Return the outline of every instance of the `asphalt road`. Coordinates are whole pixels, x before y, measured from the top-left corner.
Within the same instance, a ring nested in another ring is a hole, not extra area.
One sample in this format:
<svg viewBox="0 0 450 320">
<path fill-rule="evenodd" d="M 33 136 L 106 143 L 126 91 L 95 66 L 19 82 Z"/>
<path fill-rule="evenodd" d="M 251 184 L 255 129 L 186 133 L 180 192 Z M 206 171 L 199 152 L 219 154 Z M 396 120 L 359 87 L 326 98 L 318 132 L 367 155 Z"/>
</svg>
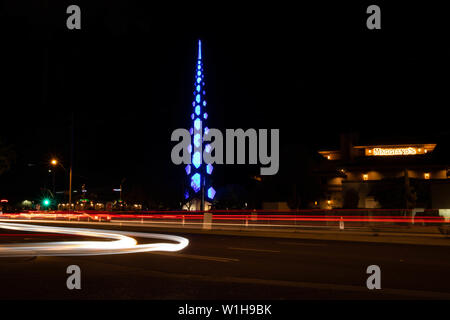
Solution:
<svg viewBox="0 0 450 320">
<path fill-rule="evenodd" d="M 450 252 L 448 247 L 309 240 L 178 233 L 173 233 L 190 239 L 190 245 L 181 252 L 167 253 L 146 253 L 100 256 L 66 257 L 0 258 L 0 284 L 5 289 L 0 290 L 0 299 L 218 299 L 424 299 L 450 299 Z M 79 265 L 82 275 L 81 290 L 68 290 L 66 286 L 66 268 L 70 265 Z M 366 268 L 370 265 L 378 265 L 381 269 L 381 290 L 368 290 L 366 286 Z M 45 240 L 55 240 L 49 235 Z"/>
</svg>

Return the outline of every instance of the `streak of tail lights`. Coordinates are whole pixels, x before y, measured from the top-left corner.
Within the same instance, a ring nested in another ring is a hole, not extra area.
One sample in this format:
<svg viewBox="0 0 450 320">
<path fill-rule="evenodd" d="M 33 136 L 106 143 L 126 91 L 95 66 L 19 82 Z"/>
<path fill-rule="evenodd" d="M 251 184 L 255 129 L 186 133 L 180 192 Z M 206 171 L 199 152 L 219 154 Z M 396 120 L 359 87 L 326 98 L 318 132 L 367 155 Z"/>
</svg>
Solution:
<svg viewBox="0 0 450 320">
<path fill-rule="evenodd" d="M 185 238 L 177 236 L 162 234 L 110 230 L 56 227 L 11 223 L 0 223 L 0 228 L 5 229 L 20 231 L 42 232 L 75 235 L 111 239 L 115 239 L 112 241 L 74 241 L 9 244 L 0 245 L 0 257 L 50 256 L 77 256 L 100 255 L 135 253 L 155 251 L 167 251 L 172 252 L 181 250 L 188 246 L 189 240 Z M 139 244 L 133 237 L 157 239 L 174 242 L 176 243 L 161 243 Z"/>
</svg>

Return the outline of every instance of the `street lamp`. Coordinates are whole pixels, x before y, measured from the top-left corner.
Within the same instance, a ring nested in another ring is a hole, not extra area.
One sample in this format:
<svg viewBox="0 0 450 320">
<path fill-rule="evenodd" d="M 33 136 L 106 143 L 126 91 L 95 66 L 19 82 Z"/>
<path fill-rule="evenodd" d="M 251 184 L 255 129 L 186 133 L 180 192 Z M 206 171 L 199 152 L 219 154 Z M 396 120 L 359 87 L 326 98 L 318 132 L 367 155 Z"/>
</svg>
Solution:
<svg viewBox="0 0 450 320">
<path fill-rule="evenodd" d="M 70 166 L 69 177 L 69 209 L 67 210 L 71 211 L 72 197 L 72 162 Z M 66 168 L 61 164 L 57 158 L 52 158 L 50 161 L 50 165 L 54 167 L 58 166 L 59 164 L 66 172 Z M 53 170 L 53 194 L 55 194 L 55 170 Z"/>
<path fill-rule="evenodd" d="M 55 176 L 56 172 L 54 168 L 53 171 L 53 178 L 52 176 L 53 184 L 53 197 L 55 197 Z M 56 167 L 58 164 L 59 163 L 57 159 L 56 158 L 52 158 L 50 162 L 51 166 Z"/>
</svg>

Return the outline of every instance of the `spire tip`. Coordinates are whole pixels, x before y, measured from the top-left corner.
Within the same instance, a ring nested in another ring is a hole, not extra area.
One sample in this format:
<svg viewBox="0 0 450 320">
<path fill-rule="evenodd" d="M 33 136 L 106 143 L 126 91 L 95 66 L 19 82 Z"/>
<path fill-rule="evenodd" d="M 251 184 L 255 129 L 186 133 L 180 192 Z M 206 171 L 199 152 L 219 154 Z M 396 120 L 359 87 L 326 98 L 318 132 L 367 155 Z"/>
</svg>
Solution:
<svg viewBox="0 0 450 320">
<path fill-rule="evenodd" d="M 202 59 L 201 48 L 201 41 L 199 38 L 198 43 L 198 58 L 199 60 Z"/>
</svg>

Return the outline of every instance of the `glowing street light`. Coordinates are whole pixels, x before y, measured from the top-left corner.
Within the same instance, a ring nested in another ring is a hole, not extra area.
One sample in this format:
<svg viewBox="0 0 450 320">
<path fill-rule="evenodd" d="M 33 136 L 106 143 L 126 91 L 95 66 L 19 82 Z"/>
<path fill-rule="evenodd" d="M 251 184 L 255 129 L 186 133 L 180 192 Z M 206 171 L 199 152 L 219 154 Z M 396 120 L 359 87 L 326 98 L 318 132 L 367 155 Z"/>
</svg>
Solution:
<svg viewBox="0 0 450 320">
<path fill-rule="evenodd" d="M 58 159 L 54 158 L 52 158 L 50 162 L 50 164 L 54 167 L 55 167 L 59 164 Z M 55 196 L 55 175 L 56 173 L 54 169 L 53 172 L 53 178 L 52 176 L 53 184 L 53 196 Z M 50 169 L 49 172 L 51 172 Z"/>
</svg>

